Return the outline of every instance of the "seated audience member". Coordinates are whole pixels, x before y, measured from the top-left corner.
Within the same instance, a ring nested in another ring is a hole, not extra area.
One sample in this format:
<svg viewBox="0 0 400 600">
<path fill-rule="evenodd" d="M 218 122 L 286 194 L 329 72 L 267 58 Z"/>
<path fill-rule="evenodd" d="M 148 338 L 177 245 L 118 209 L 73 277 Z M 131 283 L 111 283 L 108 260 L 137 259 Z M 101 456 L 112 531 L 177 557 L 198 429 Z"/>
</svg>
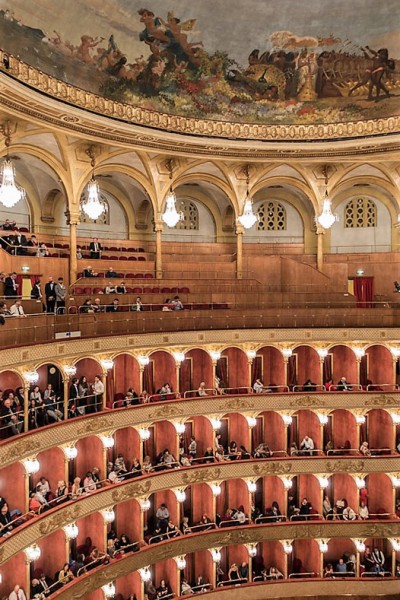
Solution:
<svg viewBox="0 0 400 600">
<path fill-rule="evenodd" d="M 15 249 L 15 253 L 16 255 L 25 256 L 27 253 L 27 247 L 26 249 L 27 243 L 26 237 L 23 233 L 18 232 L 14 237 L 13 245 Z"/>
<path fill-rule="evenodd" d="M 228 453 L 230 460 L 235 460 L 239 457 L 239 453 L 236 441 L 233 440 L 229 443 L 228 448 Z"/>
<path fill-rule="evenodd" d="M 118 273 L 116 273 L 113 267 L 109 267 L 109 268 L 105 274 L 105 277 L 108 278 L 118 278 Z"/>
<path fill-rule="evenodd" d="M 190 526 L 189 525 L 189 521 L 188 517 L 184 516 L 181 525 L 181 531 L 183 535 L 187 535 L 193 532 Z"/>
<path fill-rule="evenodd" d="M 316 390 L 317 384 L 314 383 L 310 380 L 312 379 L 307 379 L 304 383 L 302 389 L 303 392 L 315 392 Z"/>
<path fill-rule="evenodd" d="M 347 566 L 342 557 L 341 557 L 338 562 L 336 566 L 336 573 L 346 573 L 347 571 Z"/>
<path fill-rule="evenodd" d="M 314 441 L 310 437 L 306 435 L 302 441 L 300 447 L 300 452 L 304 455 L 308 455 L 312 456 L 313 455 L 314 445 Z"/>
<path fill-rule="evenodd" d="M 371 557 L 373 562 L 373 568 L 372 570 L 376 573 L 383 576 L 384 575 L 385 567 L 385 556 L 383 552 L 377 547 L 376 546 L 372 553 Z"/>
<path fill-rule="evenodd" d="M 184 577 L 181 581 L 181 595 L 193 594 L 194 592 L 192 588 L 189 584 L 185 578 Z"/>
<path fill-rule="evenodd" d="M 1 506 L 0 513 L 0 535 L 1 537 L 10 535 L 14 527 L 8 505 L 5 503 Z"/>
<path fill-rule="evenodd" d="M 8 600 L 26 600 L 26 596 L 23 589 L 18 585 L 15 585 L 12 591 L 8 597 Z"/>
<path fill-rule="evenodd" d="M 268 578 L 272 580 L 281 579 L 283 578 L 283 574 L 274 566 L 271 566 L 269 570 L 268 577 Z"/>
<path fill-rule="evenodd" d="M 97 273 L 93 272 L 93 270 L 91 266 L 87 266 L 84 270 L 83 273 L 83 277 L 86 278 L 97 277 Z"/>
<path fill-rule="evenodd" d="M 49 252 L 45 243 L 41 243 L 37 249 L 36 254 L 37 257 L 47 257 L 49 256 Z"/>
<path fill-rule="evenodd" d="M 228 576 L 229 580 L 239 580 L 240 578 L 239 571 L 238 567 L 236 563 L 232 563 L 232 564 L 228 572 Z"/>
<path fill-rule="evenodd" d="M 58 577 L 58 581 L 61 585 L 65 585 L 74 579 L 74 575 L 70 568 L 69 564 L 65 563 L 62 569 L 59 573 Z"/>
<path fill-rule="evenodd" d="M 352 391 L 352 386 L 347 382 L 346 377 L 343 376 L 337 384 L 337 386 L 336 387 L 338 391 Z"/>
<path fill-rule="evenodd" d="M 240 457 L 238 457 L 242 460 L 248 460 L 251 458 L 251 454 L 246 448 L 244 445 L 240 445 Z"/>
<path fill-rule="evenodd" d="M 39 243 L 36 236 L 37 235 L 31 235 L 26 245 L 29 247 L 34 249 L 34 254 L 36 254 L 36 251 L 39 247 Z"/>
<path fill-rule="evenodd" d="M 95 298 L 93 303 L 91 304 L 93 311 L 93 312 L 97 313 L 101 312 L 105 312 L 105 306 L 101 304 L 101 301 L 99 297 Z"/>
<path fill-rule="evenodd" d="M 348 521 L 352 521 L 357 519 L 357 516 L 355 512 L 350 506 L 346 506 L 343 510 L 342 516 L 344 521 L 345 520 Z"/>
<path fill-rule="evenodd" d="M 329 498 L 328 495 L 326 495 L 324 496 L 323 505 L 323 516 L 326 518 L 332 511 L 332 506 Z"/>
<path fill-rule="evenodd" d="M 218 446 L 215 452 L 215 460 L 218 462 L 222 462 L 231 460 L 229 458 L 225 456 L 224 448 L 222 446 Z"/>
<path fill-rule="evenodd" d="M 161 528 L 165 530 L 168 525 L 169 520 L 170 516 L 169 510 L 165 503 L 162 503 L 158 508 L 156 512 L 156 526 Z"/>
<path fill-rule="evenodd" d="M 152 465 L 150 456 L 146 455 L 143 460 L 142 467 L 144 473 L 149 473 L 153 471 L 154 469 Z"/>
<path fill-rule="evenodd" d="M 0 302 L 0 315 L 2 315 L 4 317 L 10 317 L 12 316 L 10 311 L 7 306 L 6 302 Z"/>
<path fill-rule="evenodd" d="M 171 302 L 169 298 L 167 298 L 164 302 L 162 307 L 162 311 L 172 311 Z"/>
<path fill-rule="evenodd" d="M 207 447 L 205 452 L 204 453 L 204 463 L 210 463 L 214 462 L 214 453 L 212 447 Z"/>
<path fill-rule="evenodd" d="M 179 296 L 175 295 L 171 302 L 171 306 L 172 310 L 183 310 L 184 308 L 183 304 L 179 297 Z"/>
<path fill-rule="evenodd" d="M 86 493 L 90 493 L 96 490 L 97 488 L 96 484 L 93 480 L 92 472 L 88 471 L 83 482 L 83 486 L 85 494 Z"/>
<path fill-rule="evenodd" d="M 9 220 L 11 219 L 6 219 L 2 226 L 1 225 L 2 230 L 7 231 L 13 231 L 17 229 L 17 225 L 15 220 L 13 221 Z"/>
<path fill-rule="evenodd" d="M 248 562 L 247 564 L 244 560 L 239 566 L 238 570 L 240 579 L 245 580 L 249 579 L 248 578 L 249 570 Z"/>
<path fill-rule="evenodd" d="M 112 284 L 112 282 L 108 282 L 108 283 L 105 289 L 105 294 L 107 294 L 116 293 L 116 289 L 115 285 Z"/>
<path fill-rule="evenodd" d="M 11 316 L 16 317 L 23 318 L 27 316 L 25 313 L 20 300 L 16 300 L 14 304 L 10 307 L 10 312 Z"/>
<path fill-rule="evenodd" d="M 80 496 L 81 496 L 83 492 L 83 488 L 81 486 L 81 478 L 79 477 L 75 477 L 71 489 L 71 497 L 72 499 L 76 499 Z"/>
<path fill-rule="evenodd" d="M 255 448 L 254 453 L 254 458 L 269 458 L 273 455 L 269 447 L 266 443 L 262 442 Z"/>
<path fill-rule="evenodd" d="M 330 578 L 334 576 L 333 566 L 332 563 L 327 563 L 329 564 L 325 565 L 323 572 L 323 577 L 326 578 Z"/>
<path fill-rule="evenodd" d="M 60 504 L 68 500 L 69 499 L 69 495 L 68 486 L 67 486 L 65 481 L 63 480 L 59 480 L 57 486 L 55 493 L 54 503 L 56 504 Z"/>
<path fill-rule="evenodd" d="M 369 448 L 369 445 L 367 441 L 365 441 L 361 444 L 360 448 L 360 452 L 363 456 L 368 457 L 372 456 L 371 455 L 371 452 Z"/>
<path fill-rule="evenodd" d="M 206 390 L 205 387 L 205 382 L 201 382 L 199 385 L 197 392 L 197 396 L 201 397 L 202 396 L 206 396 L 208 395 Z"/>
<path fill-rule="evenodd" d="M 89 313 L 93 313 L 95 312 L 92 306 L 92 303 L 90 299 L 87 299 L 84 303 L 84 304 L 80 306 L 79 311 L 81 313 L 87 314 Z"/>
<path fill-rule="evenodd" d="M 119 301 L 118 299 L 114 299 L 111 304 L 107 305 L 106 308 L 106 312 L 119 312 Z"/>
<path fill-rule="evenodd" d="M 121 282 L 120 284 L 116 286 L 116 293 L 119 294 L 126 294 L 127 292 L 126 286 L 125 286 L 124 282 Z"/>
<path fill-rule="evenodd" d="M 400 283 L 398 281 L 394 281 L 394 285 L 395 291 L 396 292 L 400 293 Z"/>
<path fill-rule="evenodd" d="M 3 406 L 0 412 L 1 421 L 0 419 L 2 429 L 6 431 L 11 435 L 17 435 L 22 432 L 23 422 L 19 417 L 18 414 L 15 413 L 11 407 L 11 402 L 9 398 L 3 401 Z"/>
<path fill-rule="evenodd" d="M 169 586 L 166 583 L 164 579 L 162 579 L 160 583 L 160 585 L 157 589 L 157 599 L 165 598 L 165 597 L 170 595 L 171 593 Z"/>
<path fill-rule="evenodd" d="M 168 523 L 165 531 L 168 539 L 177 537 L 181 535 L 181 533 L 177 527 L 172 521 L 168 521 Z"/>
<path fill-rule="evenodd" d="M 253 389 L 254 393 L 263 393 L 265 390 L 264 385 L 260 379 L 256 379 L 253 385 Z"/>
<path fill-rule="evenodd" d="M 358 513 L 359 519 L 364 520 L 370 519 L 369 518 L 369 511 L 367 506 L 364 500 L 362 500 L 361 499 Z"/>
<path fill-rule="evenodd" d="M 324 384 L 326 390 L 329 391 L 334 391 L 337 389 L 335 385 L 333 384 L 333 380 L 334 379 L 330 378 Z"/>
<path fill-rule="evenodd" d="M 137 312 L 143 311 L 143 304 L 140 296 L 137 296 L 135 302 L 132 306 L 132 311 Z"/>
<path fill-rule="evenodd" d="M 82 249 L 80 246 L 77 246 L 76 249 L 76 258 L 79 260 L 83 258 L 83 254 Z"/>
</svg>

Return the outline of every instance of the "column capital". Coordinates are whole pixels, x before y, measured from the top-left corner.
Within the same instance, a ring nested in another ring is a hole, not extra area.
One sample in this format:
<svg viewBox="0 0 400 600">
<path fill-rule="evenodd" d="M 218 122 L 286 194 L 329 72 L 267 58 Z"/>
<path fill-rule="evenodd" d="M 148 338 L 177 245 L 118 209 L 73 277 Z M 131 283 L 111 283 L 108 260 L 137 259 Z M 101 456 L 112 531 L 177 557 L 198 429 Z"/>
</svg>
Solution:
<svg viewBox="0 0 400 600">
<path fill-rule="evenodd" d="M 164 224 L 162 220 L 155 220 L 154 222 L 154 226 L 153 228 L 154 232 L 162 232 L 164 227 Z"/>
<path fill-rule="evenodd" d="M 64 213 L 67 219 L 67 225 L 78 225 L 80 221 L 80 210 L 72 211 L 68 209 Z"/>
<path fill-rule="evenodd" d="M 315 231 L 316 235 L 323 235 L 327 232 L 326 231 L 319 223 L 316 223 L 316 227 Z"/>
<path fill-rule="evenodd" d="M 235 231 L 236 235 L 243 235 L 244 233 L 244 226 L 237 222 L 236 225 Z"/>
</svg>

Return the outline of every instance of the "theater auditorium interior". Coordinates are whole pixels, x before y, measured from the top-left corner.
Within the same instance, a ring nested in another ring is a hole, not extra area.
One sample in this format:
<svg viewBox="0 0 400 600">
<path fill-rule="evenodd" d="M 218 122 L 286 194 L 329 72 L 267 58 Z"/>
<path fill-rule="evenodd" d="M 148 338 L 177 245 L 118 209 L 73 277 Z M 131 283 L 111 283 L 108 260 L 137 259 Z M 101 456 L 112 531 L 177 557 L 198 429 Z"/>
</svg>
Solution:
<svg viewBox="0 0 400 600">
<path fill-rule="evenodd" d="M 254 0 L 148 0 L 74 0 L 0 0 L 0 600 L 166 600 L 198 594 L 217 600 L 305 599 L 400 598 L 400 5 L 398 0 Z"/>
</svg>

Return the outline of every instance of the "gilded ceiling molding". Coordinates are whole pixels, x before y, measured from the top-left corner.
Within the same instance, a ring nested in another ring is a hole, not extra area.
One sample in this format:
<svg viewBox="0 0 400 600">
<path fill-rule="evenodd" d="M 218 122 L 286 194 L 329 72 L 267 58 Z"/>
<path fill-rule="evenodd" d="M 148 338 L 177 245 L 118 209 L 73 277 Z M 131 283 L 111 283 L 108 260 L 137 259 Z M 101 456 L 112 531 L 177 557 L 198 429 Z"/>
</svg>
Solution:
<svg viewBox="0 0 400 600">
<path fill-rule="evenodd" d="M 379 538 L 400 536 L 400 523 L 363 524 L 362 526 L 349 522 L 332 522 L 324 524 L 317 523 L 278 525 L 265 525 L 236 528 L 230 531 L 220 530 L 180 537 L 173 540 L 144 548 L 138 553 L 124 557 L 92 571 L 75 580 L 73 584 L 66 586 L 56 595 L 57 599 L 68 600 L 78 600 L 109 582 L 138 569 L 178 555 L 188 554 L 217 546 L 225 546 L 250 543 L 255 543 L 272 540 L 287 539 L 295 539 L 322 538 L 327 539 L 339 537 L 347 538 L 352 537 Z"/>
<path fill-rule="evenodd" d="M 388 410 L 399 406 L 398 394 L 381 394 L 362 392 L 349 395 L 338 392 L 316 394 L 305 406 L 302 395 L 274 394 L 258 394 L 250 397 L 228 398 L 220 401 L 216 407 L 216 397 L 184 399 L 162 403 L 141 405 L 130 408 L 113 410 L 60 423 L 13 438 L 0 445 L 0 463 L 3 467 L 42 451 L 70 443 L 85 437 L 132 426 L 146 428 L 149 424 L 178 417 L 183 421 L 206 414 L 222 415 L 250 410 L 257 414 L 264 411 L 288 411 L 295 412 L 298 408 L 311 410 L 322 407 L 328 413 L 338 409 L 353 410 L 359 408 L 375 409 L 380 408 Z"/>
<path fill-rule="evenodd" d="M 242 347 L 244 352 L 249 343 L 252 347 L 273 346 L 278 347 L 282 343 L 295 347 L 301 344 L 316 347 L 329 347 L 338 343 L 351 347 L 356 342 L 364 346 L 378 344 L 387 348 L 392 345 L 397 346 L 400 335 L 400 328 L 360 328 L 322 328 L 242 329 L 166 332 L 132 334 L 90 338 L 79 338 L 62 341 L 52 341 L 26 346 L 22 345 L 0 350 L 0 372 L 18 366 L 21 370 L 24 365 L 58 361 L 71 362 L 87 357 L 95 358 L 107 352 L 118 354 L 123 353 L 148 354 L 157 350 L 164 350 L 171 352 L 177 345 L 182 352 L 196 348 L 207 350 L 208 345 L 218 345 L 219 349 L 233 346 Z"/>
<path fill-rule="evenodd" d="M 400 129 L 400 115 L 381 119 L 329 124 L 289 125 L 269 125 L 198 119 L 160 113 L 117 102 L 77 88 L 43 73 L 0 50 L 1 71 L 0 86 L 1 104 L 11 112 L 83 135 L 123 144 L 133 144 L 140 148 L 154 149 L 170 154 L 187 153 L 217 157 L 251 157 L 255 160 L 278 160 L 294 158 L 321 158 L 321 154 L 338 157 L 398 152 L 400 148 L 398 137 Z M 5 53 L 10 59 L 10 70 L 2 67 Z M 337 147 L 332 148 L 332 141 L 336 141 Z"/>
<path fill-rule="evenodd" d="M 265 460 L 224 463 L 172 470 L 167 472 L 155 473 L 149 477 L 144 477 L 103 488 L 90 495 L 82 496 L 77 500 L 63 505 L 27 522 L 25 526 L 19 529 L 10 537 L 4 539 L 0 546 L 0 563 L 4 563 L 19 552 L 39 539 L 45 537 L 70 523 L 101 510 L 106 506 L 114 506 L 120 503 L 168 489 L 185 487 L 191 485 L 219 480 L 223 481 L 242 478 L 255 480 L 263 476 L 290 475 L 324 473 L 368 473 L 397 472 L 400 468 L 398 458 L 388 457 L 381 459 L 362 459 L 346 458 L 327 460 L 325 456 L 318 459 L 312 458 L 278 461 Z"/>
</svg>

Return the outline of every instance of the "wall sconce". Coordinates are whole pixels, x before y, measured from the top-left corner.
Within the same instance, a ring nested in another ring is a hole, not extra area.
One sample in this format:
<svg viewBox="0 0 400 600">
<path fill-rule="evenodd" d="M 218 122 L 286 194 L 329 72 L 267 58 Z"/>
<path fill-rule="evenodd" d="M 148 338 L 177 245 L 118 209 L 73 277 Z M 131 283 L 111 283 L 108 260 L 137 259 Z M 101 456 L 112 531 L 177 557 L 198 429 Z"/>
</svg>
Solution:
<svg viewBox="0 0 400 600">
<path fill-rule="evenodd" d="M 109 359 L 104 359 L 99 362 L 104 370 L 110 370 L 113 368 L 114 364 L 113 360 Z"/>
<path fill-rule="evenodd" d="M 400 414 L 391 412 L 389 413 L 391 417 L 394 424 L 396 425 L 400 424 Z"/>
<path fill-rule="evenodd" d="M 216 431 L 220 429 L 222 424 L 220 419 L 212 418 L 210 420 L 213 430 Z"/>
<path fill-rule="evenodd" d="M 400 550 L 400 540 L 398 539 L 389 538 L 389 540 L 395 552 L 399 552 Z"/>
<path fill-rule="evenodd" d="M 285 476 L 282 480 L 285 490 L 288 490 L 292 488 L 293 483 L 291 479 L 286 477 Z"/>
<path fill-rule="evenodd" d="M 213 361 L 216 361 L 220 359 L 221 357 L 221 352 L 219 351 L 212 350 L 210 351 L 209 352 L 210 356 Z"/>
<path fill-rule="evenodd" d="M 75 376 L 77 371 L 77 368 L 73 365 L 65 365 L 63 368 L 64 372 L 69 378 Z"/>
<path fill-rule="evenodd" d="M 400 487 L 400 478 L 399 478 L 396 476 L 391 475 L 390 477 L 392 482 L 392 486 L 396 488 L 399 487 Z"/>
<path fill-rule="evenodd" d="M 357 552 L 361 553 L 365 551 L 365 544 L 362 540 L 358 539 L 354 540 L 353 539 Z"/>
<path fill-rule="evenodd" d="M 104 523 L 107 524 L 114 522 L 115 518 L 115 513 L 113 509 L 114 508 L 108 508 L 106 509 L 100 511 L 100 512 L 103 518 Z"/>
<path fill-rule="evenodd" d="M 69 460 L 72 460 L 76 458 L 78 454 L 78 451 L 76 447 L 74 446 L 63 446 L 62 449 L 66 458 Z"/>
<path fill-rule="evenodd" d="M 281 414 L 281 416 L 285 426 L 288 426 L 292 424 L 292 420 L 293 422 L 292 416 L 285 414 Z"/>
<path fill-rule="evenodd" d="M 40 468 L 40 464 L 37 458 L 35 457 L 28 457 L 30 458 L 23 459 L 21 462 L 24 467 L 26 472 L 28 475 L 32 475 L 38 472 Z"/>
<path fill-rule="evenodd" d="M 287 554 L 291 554 L 293 551 L 293 547 L 291 543 L 292 542 L 287 541 L 283 541 L 285 542 L 282 542 L 284 552 Z"/>
<path fill-rule="evenodd" d="M 76 539 L 79 533 L 79 530 L 75 522 L 73 522 L 63 527 L 66 537 L 68 540 L 72 540 Z"/>
<path fill-rule="evenodd" d="M 147 512 L 151 507 L 151 503 L 149 499 L 150 498 L 142 497 L 144 498 L 139 498 L 138 501 L 142 512 Z"/>
<path fill-rule="evenodd" d="M 398 360 L 400 356 L 400 348 L 392 347 L 390 347 L 390 351 L 394 359 Z"/>
<path fill-rule="evenodd" d="M 356 355 L 357 359 L 361 359 L 364 355 L 365 357 L 365 350 L 362 348 L 358 347 L 354 347 L 353 350 L 354 354 Z"/>
<path fill-rule="evenodd" d="M 253 558 L 257 555 L 257 544 L 253 544 L 251 543 L 249 544 L 245 544 L 246 547 L 248 552 L 248 555 Z"/>
<path fill-rule="evenodd" d="M 181 363 L 185 360 L 185 354 L 182 352 L 173 352 L 173 356 L 176 363 L 180 364 Z"/>
<path fill-rule="evenodd" d="M 328 350 L 326 349 L 320 348 L 316 350 L 320 358 L 322 359 L 328 356 Z"/>
<path fill-rule="evenodd" d="M 246 416 L 246 418 L 248 425 L 250 428 L 254 428 L 255 427 L 257 423 L 257 419 L 254 417 L 250 416 Z"/>
<path fill-rule="evenodd" d="M 286 358 L 287 358 L 291 357 L 293 353 L 291 348 L 283 348 L 281 351 L 282 355 Z"/>
<path fill-rule="evenodd" d="M 366 487 L 365 481 L 364 478 L 356 476 L 355 478 L 355 482 L 358 489 L 362 489 Z"/>
<path fill-rule="evenodd" d="M 177 568 L 180 570 L 184 570 L 186 566 L 186 562 L 185 557 L 184 555 L 180 555 L 182 556 L 173 557 L 177 565 Z"/>
<path fill-rule="evenodd" d="M 34 544 L 24 549 L 24 551 L 26 558 L 27 562 L 31 563 L 39 559 L 41 555 L 41 551 L 39 547 L 35 544 Z"/>
<path fill-rule="evenodd" d="M 100 435 L 98 436 L 102 443 L 104 448 L 109 449 L 109 448 L 113 448 L 114 446 L 115 441 L 112 435 Z"/>
<path fill-rule="evenodd" d="M 151 567 L 147 566 L 146 567 L 138 569 L 142 582 L 144 582 L 145 583 L 150 581 L 151 579 L 151 575 L 150 568 Z"/>
<path fill-rule="evenodd" d="M 326 553 L 328 550 L 328 545 L 327 541 L 323 540 L 319 540 L 319 549 L 321 553 Z"/>
<path fill-rule="evenodd" d="M 24 372 L 23 375 L 24 378 L 28 383 L 32 385 L 38 382 L 39 378 L 39 374 L 35 371 L 31 371 L 27 372 Z"/>
<path fill-rule="evenodd" d="M 212 559 L 214 563 L 219 563 L 221 560 L 221 553 L 219 548 L 213 548 L 208 550 L 210 551 L 212 558 Z"/>
<path fill-rule="evenodd" d="M 185 433 L 185 423 L 179 422 L 175 422 L 173 423 L 177 433 L 178 434 L 180 435 Z"/>
<path fill-rule="evenodd" d="M 182 489 L 175 489 L 174 492 L 179 503 L 183 503 L 184 502 L 186 498 L 186 494 L 184 490 Z"/>
<path fill-rule="evenodd" d="M 26 265 L 22 265 L 21 267 L 21 271 L 25 273 L 29 272 L 30 270 L 30 266 Z"/>
<path fill-rule="evenodd" d="M 246 354 L 248 358 L 248 359 L 253 360 L 256 358 L 256 350 L 248 350 L 247 349 Z"/>
<path fill-rule="evenodd" d="M 360 425 L 364 424 L 366 421 L 366 419 L 364 415 L 356 415 L 355 420 L 356 418 L 356 423 Z"/>
<path fill-rule="evenodd" d="M 210 483 L 212 484 L 209 484 L 211 488 L 213 496 L 219 496 L 221 493 L 221 487 L 219 484 L 215 483 Z"/>
<path fill-rule="evenodd" d="M 111 582 L 108 583 L 101 588 L 103 592 L 106 599 L 109 599 L 114 597 L 116 592 L 116 588 L 114 584 Z"/>
<path fill-rule="evenodd" d="M 137 359 L 140 366 L 143 367 L 147 366 L 149 364 L 150 360 L 148 356 L 140 355 Z"/>
<path fill-rule="evenodd" d="M 257 488 L 256 482 L 252 480 L 249 480 L 245 483 L 247 483 L 247 485 L 249 493 L 255 493 Z"/>
<path fill-rule="evenodd" d="M 150 439 L 151 433 L 149 429 L 147 428 L 139 428 L 137 430 L 139 434 L 141 441 L 146 441 Z"/>
<path fill-rule="evenodd" d="M 321 425 L 326 425 L 328 422 L 328 416 L 324 414 L 318 413 L 317 414 L 318 418 Z"/>
<path fill-rule="evenodd" d="M 329 480 L 327 477 L 323 476 L 317 476 L 319 483 L 321 489 L 327 489 L 329 485 Z"/>
</svg>

